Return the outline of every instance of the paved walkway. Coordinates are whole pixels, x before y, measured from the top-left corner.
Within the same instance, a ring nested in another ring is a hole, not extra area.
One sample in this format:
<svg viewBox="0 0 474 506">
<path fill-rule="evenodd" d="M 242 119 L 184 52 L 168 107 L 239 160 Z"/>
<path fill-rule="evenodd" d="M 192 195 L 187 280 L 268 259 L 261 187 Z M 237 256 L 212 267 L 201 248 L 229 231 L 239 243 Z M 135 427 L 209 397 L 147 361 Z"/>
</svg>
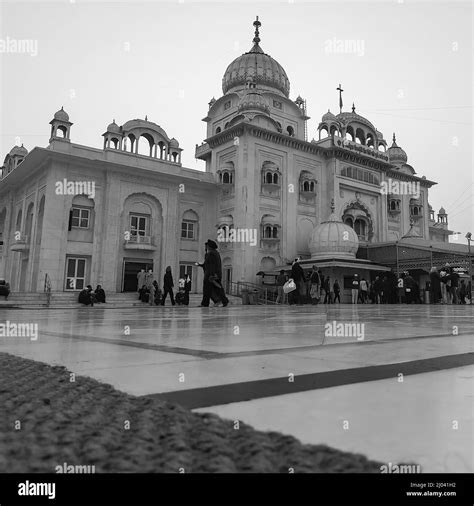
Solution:
<svg viewBox="0 0 474 506">
<path fill-rule="evenodd" d="M 365 451 L 374 458 L 385 461 L 393 454 L 392 462 L 406 461 L 405 454 L 392 453 L 397 445 L 385 437 L 390 431 L 402 437 L 401 448 L 415 447 L 442 469 L 443 457 L 433 458 L 422 449 L 430 445 L 435 449 L 451 445 L 443 430 L 436 429 L 437 420 L 466 420 L 466 412 L 472 413 L 472 379 L 464 383 L 464 390 L 458 395 L 459 382 L 449 379 L 473 363 L 474 310 L 468 306 L 442 306 L 342 305 L 338 306 L 238 306 L 222 308 L 170 307 L 149 307 L 106 311 L 100 307 L 63 310 L 1 310 L 0 323 L 38 323 L 38 340 L 21 337 L 0 337 L 0 351 L 54 365 L 62 365 L 74 372 L 107 383 L 129 394 L 169 399 L 192 408 L 212 410 L 214 406 L 230 403 L 228 411 L 222 407 L 215 408 L 216 412 L 242 419 L 260 428 L 278 428 L 309 441 L 306 425 L 315 422 L 310 406 L 321 406 L 319 440 L 353 451 Z M 343 435 L 335 428 L 344 415 L 365 427 L 367 432 L 353 431 Z M 472 436 L 465 432 L 466 423 L 458 433 L 460 447 L 472 448 Z M 472 457 L 464 453 L 455 468 L 460 471 L 472 465 Z M 375 456 L 364 442 L 371 439 L 380 453 Z M 272 425 L 266 416 L 266 406 L 278 423 Z M 398 432 L 391 429 L 393 424 L 406 429 Z M 426 429 L 431 419 L 434 432 Z M 442 415 L 448 401 L 450 412 Z M 347 405 L 347 416 L 340 410 Z M 404 384 L 397 380 L 402 373 Z"/>
</svg>

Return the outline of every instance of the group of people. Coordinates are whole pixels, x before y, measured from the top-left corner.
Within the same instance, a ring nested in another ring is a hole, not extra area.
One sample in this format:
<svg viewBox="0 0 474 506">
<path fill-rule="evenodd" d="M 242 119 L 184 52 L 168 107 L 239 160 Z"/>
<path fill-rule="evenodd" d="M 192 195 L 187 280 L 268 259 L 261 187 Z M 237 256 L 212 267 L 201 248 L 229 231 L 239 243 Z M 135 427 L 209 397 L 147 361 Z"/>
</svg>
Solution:
<svg viewBox="0 0 474 506">
<path fill-rule="evenodd" d="M 332 281 L 329 275 L 325 277 L 315 264 L 310 271 L 305 271 L 300 264 L 300 258 L 293 260 L 290 275 L 282 269 L 276 279 L 277 295 L 276 304 L 331 304 L 341 302 L 340 294 L 341 289 L 338 279 Z M 405 303 L 410 304 L 423 302 L 419 284 L 406 270 L 397 276 L 394 272 L 386 272 L 369 281 L 355 273 L 350 280 L 351 296 L 351 304 L 388 304 Z M 430 279 L 424 290 L 430 293 L 430 304 L 465 304 L 470 301 L 471 287 L 470 283 L 461 278 L 456 271 L 447 264 L 439 270 L 435 267 L 431 268 Z M 291 291 L 286 294 L 285 286 L 293 279 L 294 286 L 290 287 Z"/>
<path fill-rule="evenodd" d="M 186 274 L 184 278 L 180 278 L 178 282 L 178 291 L 175 298 L 173 289 L 174 283 L 171 266 L 167 266 L 165 272 L 163 280 L 163 289 L 162 291 L 154 277 L 152 269 L 147 272 L 143 269 L 137 274 L 139 300 L 150 305 L 165 305 L 166 298 L 169 296 L 172 305 L 189 305 L 189 294 L 191 290 L 192 284 L 189 274 Z"/>
<path fill-rule="evenodd" d="M 280 304 L 288 302 L 290 305 L 297 304 L 316 304 L 320 303 L 329 304 L 340 302 L 340 286 L 337 278 L 332 282 L 329 275 L 325 277 L 321 270 L 315 265 L 312 266 L 312 270 L 305 272 L 299 263 L 299 259 L 295 259 L 292 265 L 290 277 L 282 269 L 276 279 L 277 285 L 277 296 L 276 303 Z M 295 284 L 296 288 L 287 294 L 284 287 L 291 277 Z"/>
<path fill-rule="evenodd" d="M 175 288 L 173 278 L 171 266 L 167 266 L 165 272 L 163 280 L 163 290 L 161 290 L 156 280 L 151 269 L 147 273 L 143 268 L 137 275 L 139 300 L 150 305 L 160 305 L 164 307 L 168 294 L 172 305 L 189 305 L 189 295 L 191 291 L 192 285 L 191 277 L 187 274 L 178 280 L 178 291 L 175 298 L 173 289 Z M 217 305 L 227 306 L 229 302 L 222 284 L 222 265 L 217 243 L 212 240 L 208 240 L 205 244 L 205 257 L 202 263 L 196 262 L 195 265 L 202 267 L 204 272 L 203 289 L 203 295 L 200 307 L 209 307 L 211 300 Z"/>
<path fill-rule="evenodd" d="M 460 274 L 448 264 L 447 264 L 439 270 L 435 267 L 431 268 L 429 286 L 427 287 L 430 293 L 430 302 L 434 304 L 463 304 L 470 303 L 471 293 L 471 282 L 460 279 Z"/>
<path fill-rule="evenodd" d="M 80 291 L 78 298 L 78 302 L 87 306 L 94 306 L 95 303 L 106 303 L 106 295 L 104 290 L 101 285 L 97 285 L 97 286 L 94 292 L 91 285 L 87 285 L 87 287 Z"/>
</svg>

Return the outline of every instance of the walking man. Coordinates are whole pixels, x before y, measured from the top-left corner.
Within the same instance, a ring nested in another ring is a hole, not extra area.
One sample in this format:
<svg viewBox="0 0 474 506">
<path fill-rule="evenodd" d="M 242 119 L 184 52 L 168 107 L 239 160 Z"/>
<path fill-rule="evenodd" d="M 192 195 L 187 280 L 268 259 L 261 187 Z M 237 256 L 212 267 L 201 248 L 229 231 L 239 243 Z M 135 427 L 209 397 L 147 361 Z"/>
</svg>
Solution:
<svg viewBox="0 0 474 506">
<path fill-rule="evenodd" d="M 228 300 L 221 282 L 222 276 L 222 270 L 221 257 L 217 250 L 218 246 L 216 242 L 209 239 L 205 244 L 206 252 L 203 264 L 195 263 L 204 269 L 203 292 L 201 307 L 209 307 L 211 297 L 213 290 L 218 297 L 225 308 L 228 304 Z"/>
</svg>

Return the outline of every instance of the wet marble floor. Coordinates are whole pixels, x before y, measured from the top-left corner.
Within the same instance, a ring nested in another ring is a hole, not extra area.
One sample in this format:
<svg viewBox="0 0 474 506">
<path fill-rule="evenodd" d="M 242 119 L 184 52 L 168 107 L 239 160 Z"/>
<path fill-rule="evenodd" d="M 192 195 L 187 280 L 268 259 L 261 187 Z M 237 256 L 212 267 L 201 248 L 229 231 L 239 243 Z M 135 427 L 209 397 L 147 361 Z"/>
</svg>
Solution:
<svg viewBox="0 0 474 506">
<path fill-rule="evenodd" d="M 394 462 L 424 454 L 424 468 L 441 468 L 453 449 L 448 468 L 458 471 L 472 466 L 472 454 L 462 453 L 462 447 L 472 448 L 473 385 L 472 381 L 474 310 L 469 306 L 346 305 L 322 306 L 230 306 L 224 308 L 172 307 L 142 307 L 125 309 L 83 308 L 60 310 L 28 310 L 0 309 L 0 352 L 5 352 L 54 365 L 61 365 L 78 374 L 89 376 L 130 394 L 159 396 L 197 408 L 244 420 L 259 428 L 283 430 L 309 442 L 325 442 L 339 448 L 363 452 L 376 459 Z M 4 336 L 1 327 L 7 324 L 37 324 L 39 338 Z M 462 420 L 462 431 L 446 432 L 446 423 L 456 419 Z M 339 426 L 342 419 L 353 420 L 352 430 L 342 432 Z M 396 381 L 401 373 L 405 379 L 403 383 Z M 431 445 L 436 456 L 426 450 Z M 470 430 L 465 428 L 470 415 Z"/>
</svg>

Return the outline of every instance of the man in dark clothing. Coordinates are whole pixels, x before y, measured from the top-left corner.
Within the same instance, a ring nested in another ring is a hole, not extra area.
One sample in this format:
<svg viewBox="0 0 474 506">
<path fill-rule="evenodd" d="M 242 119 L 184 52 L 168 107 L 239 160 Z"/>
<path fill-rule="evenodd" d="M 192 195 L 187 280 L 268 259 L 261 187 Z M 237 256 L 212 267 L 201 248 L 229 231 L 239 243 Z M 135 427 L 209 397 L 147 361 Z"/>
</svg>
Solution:
<svg viewBox="0 0 474 506">
<path fill-rule="evenodd" d="M 302 297 L 301 295 L 304 284 L 305 277 L 304 276 L 304 271 L 299 263 L 300 258 L 296 258 L 292 264 L 291 273 L 290 277 L 292 278 L 296 286 L 296 290 L 290 292 L 292 301 L 291 300 L 290 304 L 298 304 L 302 303 Z"/>
<path fill-rule="evenodd" d="M 224 307 L 228 305 L 228 300 L 221 282 L 222 276 L 222 270 L 221 257 L 217 250 L 218 247 L 216 242 L 212 240 L 208 240 L 205 244 L 206 250 L 205 258 L 202 264 L 196 263 L 204 269 L 203 294 L 203 298 L 201 303 L 201 307 L 208 307 L 213 293 L 220 299 Z"/>
<path fill-rule="evenodd" d="M 10 285 L 4 279 L 0 279 L 0 296 L 4 296 L 5 298 L 5 300 L 7 300 L 10 293 Z"/>
<path fill-rule="evenodd" d="M 374 301 L 377 305 L 381 303 L 381 297 L 383 289 L 383 283 L 379 276 L 376 276 L 374 283 Z"/>
<path fill-rule="evenodd" d="M 175 303 L 173 291 L 174 284 L 171 269 L 171 267 L 167 265 L 164 277 L 164 279 L 163 294 L 161 304 L 163 306 L 165 305 L 165 301 L 168 294 L 170 295 L 171 302 L 174 307 Z"/>
<path fill-rule="evenodd" d="M 432 267 L 430 271 L 430 302 L 433 304 L 437 304 L 439 301 L 441 296 L 440 277 L 439 273 L 436 267 Z"/>
<path fill-rule="evenodd" d="M 102 287 L 101 285 L 97 285 L 97 287 L 95 291 L 95 296 L 97 304 L 98 303 L 106 303 L 106 297 L 105 292 Z"/>
<path fill-rule="evenodd" d="M 285 283 L 286 283 L 288 279 L 286 275 L 284 270 L 280 270 L 280 274 L 278 275 L 276 279 L 277 290 L 278 296 L 277 294 L 276 304 L 280 304 L 281 303 L 285 304 L 286 302 L 286 295 L 283 290 L 283 287 Z"/>
<path fill-rule="evenodd" d="M 89 285 L 79 293 L 78 302 L 85 305 L 89 305 L 92 307 L 94 304 L 95 299 L 94 295 L 92 291 L 93 290 L 91 285 Z"/>
<path fill-rule="evenodd" d="M 416 283 L 415 281 L 409 273 L 405 273 L 404 279 L 405 297 L 405 301 L 407 304 L 411 304 L 413 302 L 417 302 L 416 298 L 415 287 Z"/>
<path fill-rule="evenodd" d="M 458 304 L 459 302 L 458 298 L 459 292 L 458 294 L 459 284 L 459 274 L 453 269 L 451 273 L 451 285 L 452 303 L 454 304 Z"/>
<path fill-rule="evenodd" d="M 337 299 L 339 303 L 341 303 L 340 296 L 340 286 L 337 279 L 334 282 L 333 286 L 334 296 L 334 302 L 335 304 Z"/>
</svg>

